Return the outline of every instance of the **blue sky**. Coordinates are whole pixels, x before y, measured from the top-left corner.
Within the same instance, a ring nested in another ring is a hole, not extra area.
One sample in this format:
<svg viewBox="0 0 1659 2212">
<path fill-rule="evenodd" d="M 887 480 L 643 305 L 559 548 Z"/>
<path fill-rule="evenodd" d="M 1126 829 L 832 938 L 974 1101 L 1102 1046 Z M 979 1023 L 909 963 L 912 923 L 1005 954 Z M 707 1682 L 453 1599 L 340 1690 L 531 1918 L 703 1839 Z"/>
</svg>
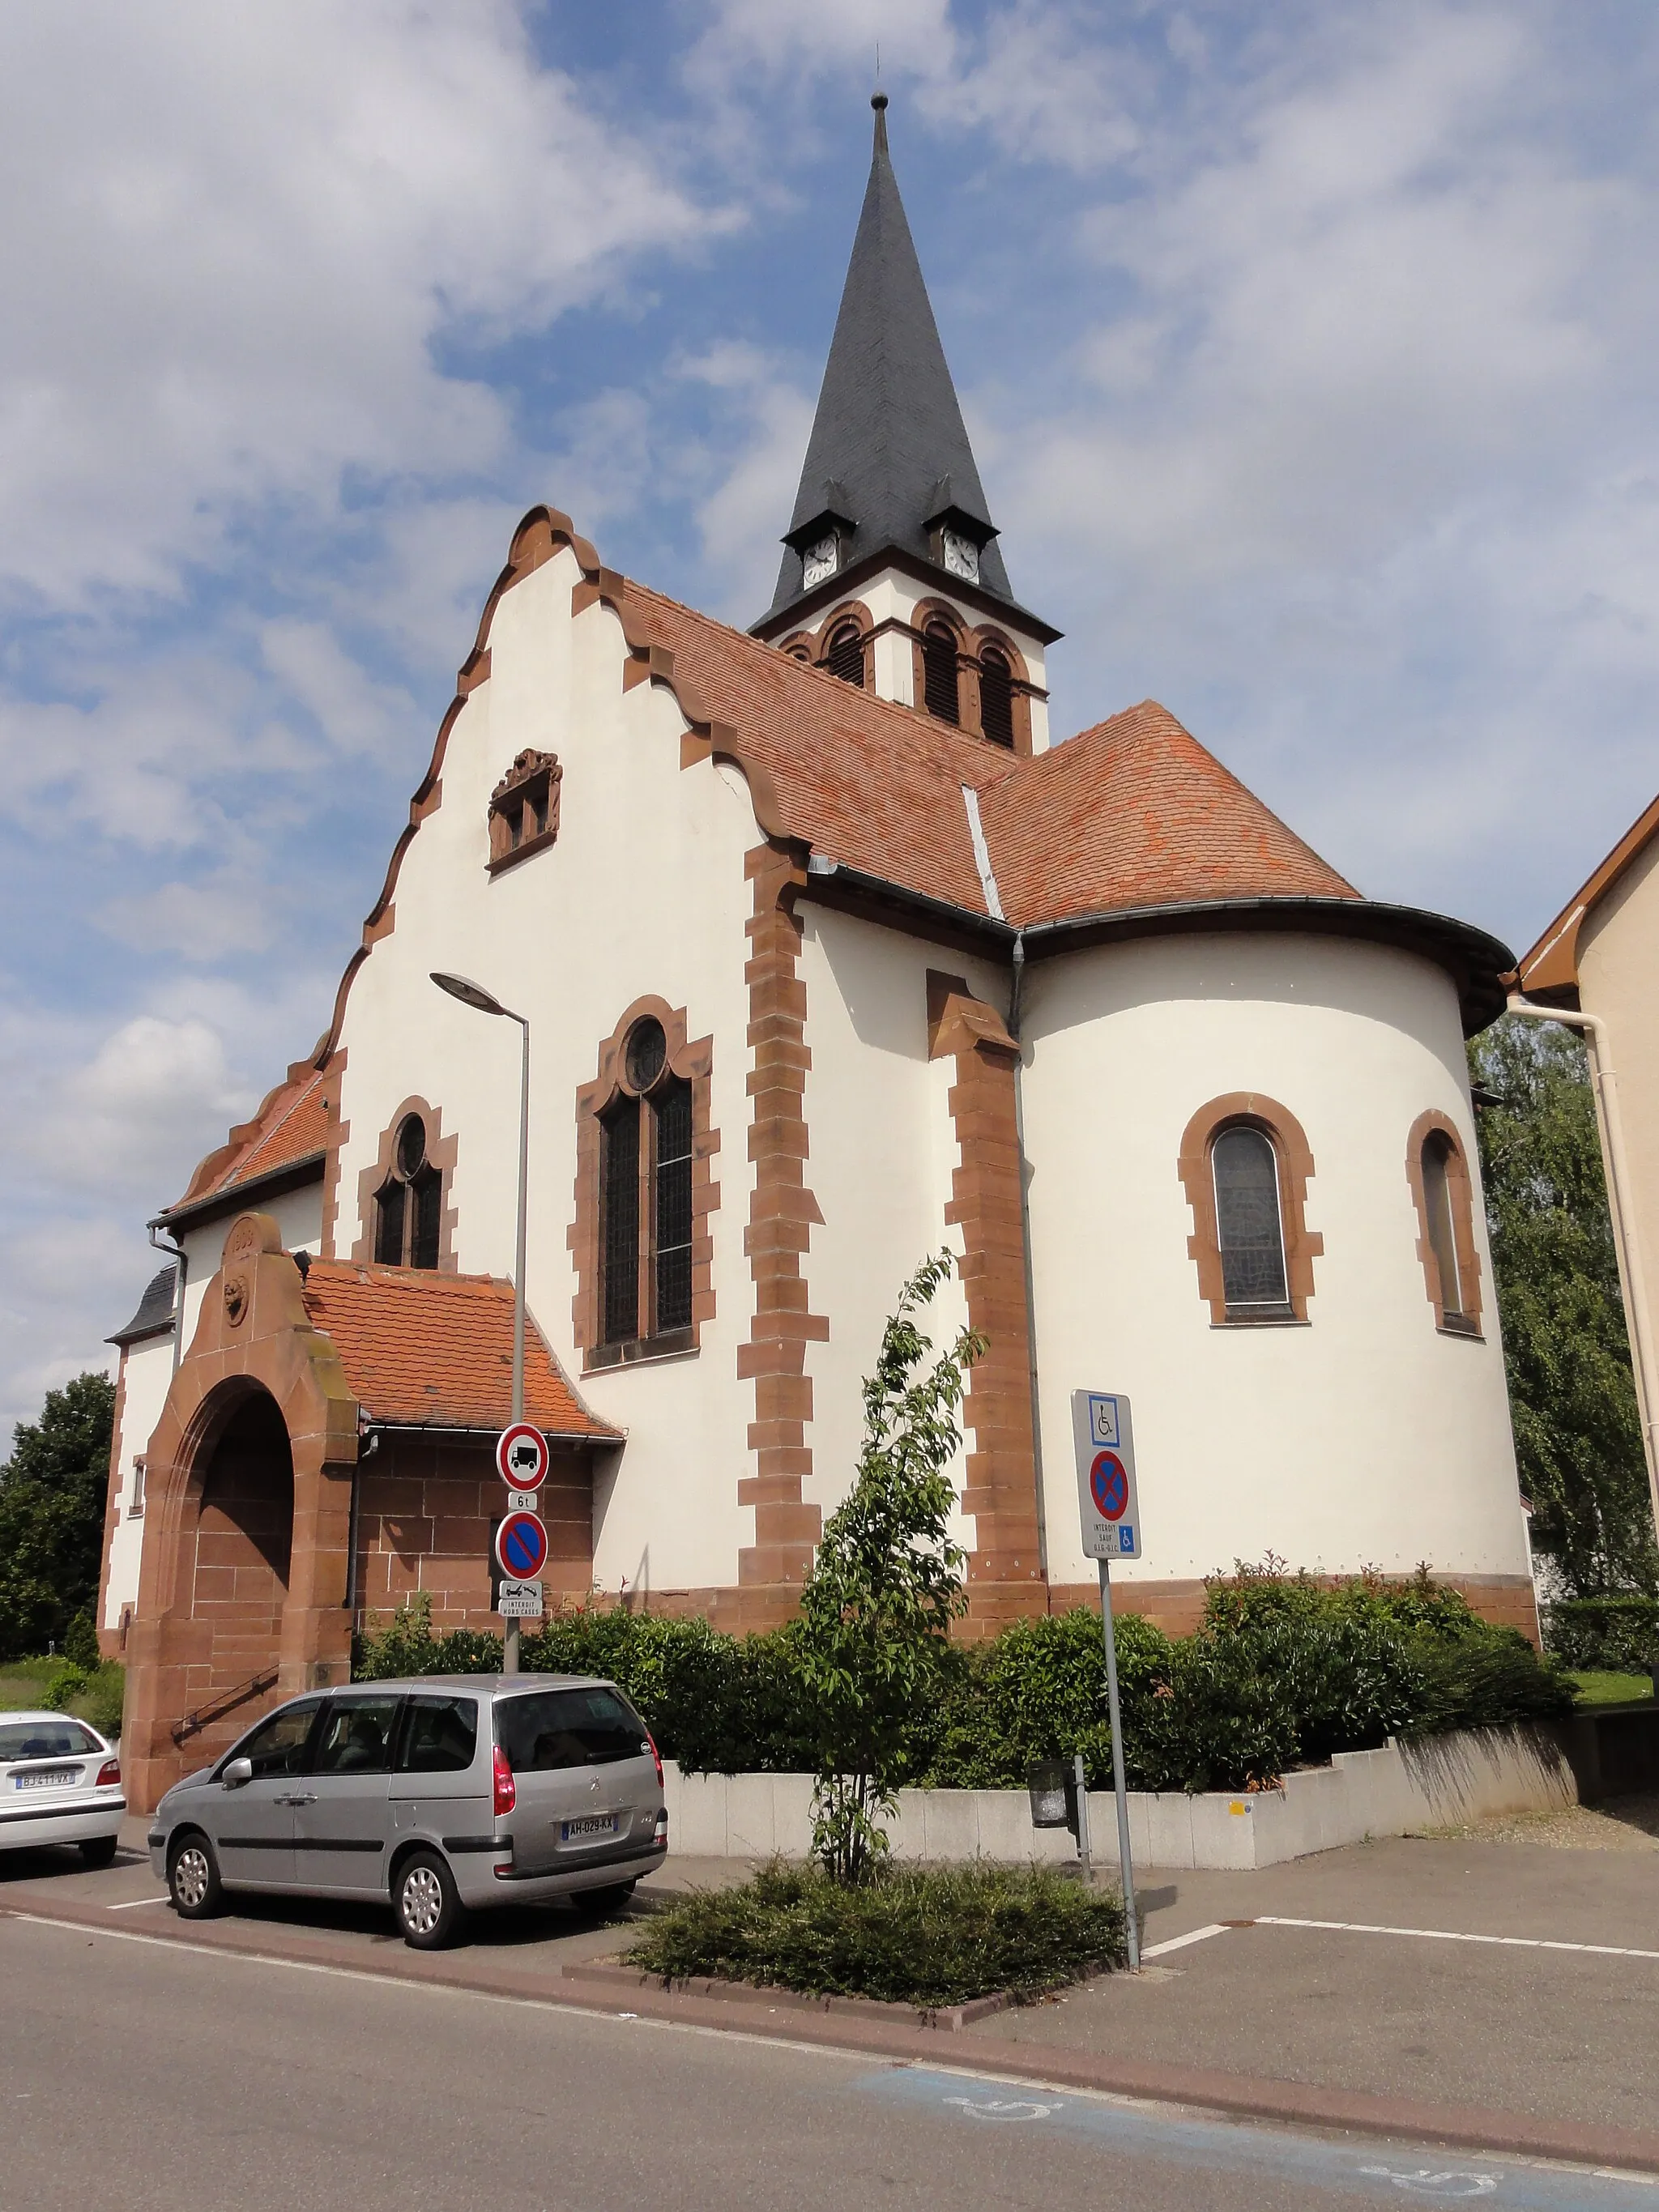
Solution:
<svg viewBox="0 0 1659 2212">
<path fill-rule="evenodd" d="M 1203 4 L 715 0 L 706 5 L 185 5 L 17 0 L 0 15 L 0 1048 L 7 1111 L 0 1427 L 103 1352 L 151 1268 L 142 1224 L 320 1030 L 516 517 L 541 498 L 568 509 L 611 564 L 739 623 L 767 603 L 864 183 L 878 41 L 897 170 L 1017 592 L 1067 633 L 1049 659 L 1058 731 L 1155 695 L 1367 892 L 1462 914 L 1524 945 L 1659 787 L 1659 409 L 1655 389 L 1659 17 L 1646 0 L 1567 4 Z"/>
</svg>

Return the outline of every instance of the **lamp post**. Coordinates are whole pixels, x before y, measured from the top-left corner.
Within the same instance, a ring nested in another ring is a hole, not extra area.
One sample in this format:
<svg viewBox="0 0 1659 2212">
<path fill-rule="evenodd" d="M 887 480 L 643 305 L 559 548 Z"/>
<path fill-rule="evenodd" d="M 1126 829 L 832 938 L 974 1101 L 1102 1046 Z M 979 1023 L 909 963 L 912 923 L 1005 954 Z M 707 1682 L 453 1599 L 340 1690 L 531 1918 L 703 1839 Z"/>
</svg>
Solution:
<svg viewBox="0 0 1659 2212">
<path fill-rule="evenodd" d="M 528 1018 L 508 1009 L 480 985 L 452 972 L 431 971 L 430 980 L 446 994 L 478 1012 L 517 1022 L 521 1030 L 521 1065 L 511 1419 L 515 1424 L 524 1418 L 526 1322 L 526 1272 L 527 1224 L 528 1119 L 530 1087 L 530 1027 Z M 504 1640 L 504 1669 L 510 1674 L 518 1672 L 520 1631 L 516 1617 L 506 1624 Z"/>
</svg>

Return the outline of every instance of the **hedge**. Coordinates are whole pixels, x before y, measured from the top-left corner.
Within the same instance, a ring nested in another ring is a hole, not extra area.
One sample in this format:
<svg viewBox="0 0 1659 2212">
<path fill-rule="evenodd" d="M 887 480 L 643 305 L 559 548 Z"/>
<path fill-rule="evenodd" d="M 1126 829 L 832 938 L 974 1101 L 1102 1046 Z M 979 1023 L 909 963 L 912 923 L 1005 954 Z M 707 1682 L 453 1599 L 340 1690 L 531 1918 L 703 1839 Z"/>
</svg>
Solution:
<svg viewBox="0 0 1659 2212">
<path fill-rule="evenodd" d="M 1267 1786 L 1290 1768 L 1326 1763 L 1335 1751 L 1378 1747 L 1388 1736 L 1538 1720 L 1571 1710 L 1573 1693 L 1555 1659 L 1541 1658 L 1518 1632 L 1485 1624 L 1460 1595 L 1421 1576 L 1403 1586 L 1362 1577 L 1333 1589 L 1268 1565 L 1209 1581 L 1203 1620 L 1194 1636 L 1173 1639 L 1138 1615 L 1124 1614 L 1117 1631 L 1127 1777 L 1134 1788 L 1197 1791 Z M 613 1679 L 639 1707 L 663 1752 L 692 1771 L 809 1771 L 811 1733 L 793 1657 L 794 1626 L 738 1638 L 702 1622 L 592 1607 L 556 1617 L 520 1644 L 526 1668 Z M 1109 1785 L 1110 1744 L 1098 1614 L 1083 1610 L 1014 1622 L 988 1644 L 940 1645 L 933 1692 L 920 1701 L 906 1757 L 906 1781 L 921 1786 L 1021 1787 L 1036 1760 L 1082 1753 L 1092 1787 Z M 358 1644 L 358 1677 L 493 1671 L 501 1666 L 501 1639 L 477 1630 L 434 1635 L 421 1599 Z"/>
<path fill-rule="evenodd" d="M 1659 1599 L 1637 1595 L 1556 1601 L 1543 1608 L 1546 1649 L 1566 1668 L 1641 1674 L 1659 1668 Z"/>
</svg>

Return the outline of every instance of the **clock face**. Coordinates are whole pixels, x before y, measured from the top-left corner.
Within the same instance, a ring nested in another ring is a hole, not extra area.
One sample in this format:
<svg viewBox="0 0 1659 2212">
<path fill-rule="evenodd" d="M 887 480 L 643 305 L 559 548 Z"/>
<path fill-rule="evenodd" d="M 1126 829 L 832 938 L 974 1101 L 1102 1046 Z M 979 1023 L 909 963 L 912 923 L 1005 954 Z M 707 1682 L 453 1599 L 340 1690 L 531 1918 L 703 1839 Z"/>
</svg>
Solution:
<svg viewBox="0 0 1659 2212">
<path fill-rule="evenodd" d="M 980 574 L 979 550 L 971 540 L 960 533 L 947 527 L 942 532 L 943 565 L 949 573 L 976 583 Z"/>
<path fill-rule="evenodd" d="M 803 588 L 809 590 L 834 574 L 837 567 L 837 540 L 832 532 L 807 549 L 803 557 Z"/>
</svg>

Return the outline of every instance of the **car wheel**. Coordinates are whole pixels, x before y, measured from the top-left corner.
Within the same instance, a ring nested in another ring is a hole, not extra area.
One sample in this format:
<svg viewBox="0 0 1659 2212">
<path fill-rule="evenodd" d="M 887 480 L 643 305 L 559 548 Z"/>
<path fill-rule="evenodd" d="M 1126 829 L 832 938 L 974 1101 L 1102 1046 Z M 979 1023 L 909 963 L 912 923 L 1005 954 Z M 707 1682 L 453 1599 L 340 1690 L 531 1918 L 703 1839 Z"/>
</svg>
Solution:
<svg viewBox="0 0 1659 2212">
<path fill-rule="evenodd" d="M 174 1844 L 168 1863 L 168 1887 L 173 1908 L 179 1916 L 191 1920 L 214 1917 L 222 1909 L 223 1891 L 216 1854 L 207 1837 L 199 1832 L 190 1832 Z"/>
<path fill-rule="evenodd" d="M 635 1886 L 635 1881 L 630 1881 L 585 1890 L 574 1894 L 571 1901 L 577 1913 L 584 1918 L 599 1919 L 621 1911 L 632 1897 Z"/>
<path fill-rule="evenodd" d="M 78 1846 L 84 1865 L 92 1869 L 107 1868 L 113 1863 L 117 1851 L 117 1838 L 112 1836 L 84 1840 Z"/>
<path fill-rule="evenodd" d="M 404 1863 L 395 1878 L 392 1899 L 398 1921 L 407 1944 L 415 1948 L 438 1949 L 453 1941 L 465 1915 L 448 1864 L 434 1851 L 418 1851 Z"/>
</svg>

